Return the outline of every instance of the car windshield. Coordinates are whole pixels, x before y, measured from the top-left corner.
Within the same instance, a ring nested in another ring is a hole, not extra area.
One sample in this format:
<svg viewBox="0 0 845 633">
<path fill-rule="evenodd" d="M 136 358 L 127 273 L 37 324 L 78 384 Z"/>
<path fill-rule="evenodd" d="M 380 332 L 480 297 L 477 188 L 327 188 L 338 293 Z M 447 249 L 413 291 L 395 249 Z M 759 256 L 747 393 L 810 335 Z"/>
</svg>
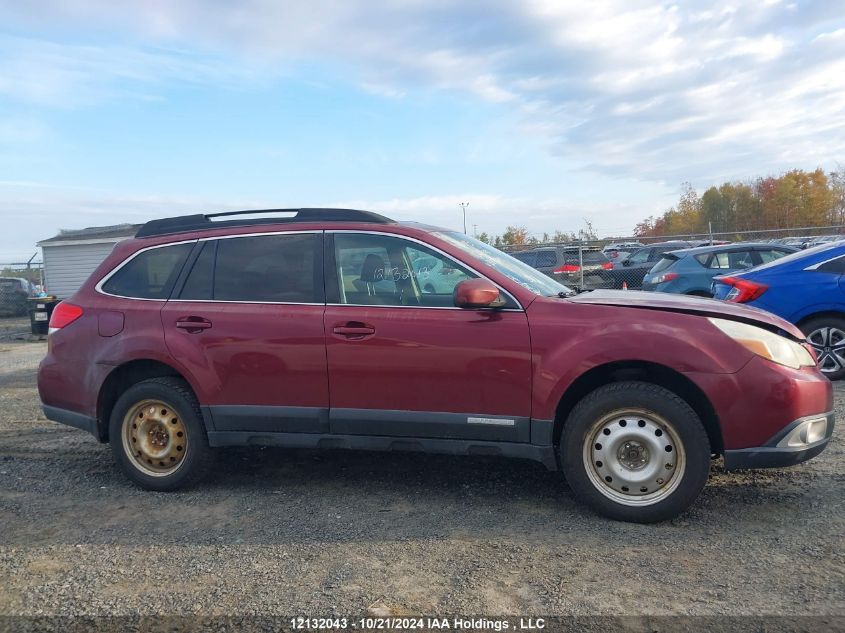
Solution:
<svg viewBox="0 0 845 633">
<path fill-rule="evenodd" d="M 545 296 L 556 296 L 560 294 L 574 294 L 574 290 L 554 280 L 528 265 L 505 253 L 485 243 L 458 232 L 436 232 L 435 235 L 474 258 L 479 260 L 520 285 L 530 291 Z"/>
</svg>

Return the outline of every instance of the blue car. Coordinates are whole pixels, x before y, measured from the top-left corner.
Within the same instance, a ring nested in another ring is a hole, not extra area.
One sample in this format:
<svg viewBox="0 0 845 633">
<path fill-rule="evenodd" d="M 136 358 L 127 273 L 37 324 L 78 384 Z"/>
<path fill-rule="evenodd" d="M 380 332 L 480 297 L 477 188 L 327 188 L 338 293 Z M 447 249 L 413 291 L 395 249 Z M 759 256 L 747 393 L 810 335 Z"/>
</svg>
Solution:
<svg viewBox="0 0 845 633">
<path fill-rule="evenodd" d="M 663 292 L 708 297 L 712 296 L 711 286 L 715 276 L 727 274 L 776 260 L 799 250 L 795 247 L 768 243 L 738 243 L 724 245 L 708 246 L 678 250 L 663 253 L 660 260 L 644 277 L 642 289 Z"/>
<path fill-rule="evenodd" d="M 845 376 L 845 240 L 813 247 L 787 256 L 774 262 L 726 276 L 715 278 L 713 288 L 715 298 L 738 303 L 742 303 L 769 311 L 797 325 L 807 337 L 807 341 L 815 350 L 821 370 L 833 381 Z"/>
</svg>

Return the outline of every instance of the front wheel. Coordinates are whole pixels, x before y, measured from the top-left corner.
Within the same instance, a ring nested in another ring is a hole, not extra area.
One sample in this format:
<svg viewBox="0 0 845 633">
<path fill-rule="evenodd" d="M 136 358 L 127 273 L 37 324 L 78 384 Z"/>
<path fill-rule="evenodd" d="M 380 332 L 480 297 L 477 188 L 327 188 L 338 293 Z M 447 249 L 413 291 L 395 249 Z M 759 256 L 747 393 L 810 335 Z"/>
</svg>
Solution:
<svg viewBox="0 0 845 633">
<path fill-rule="evenodd" d="M 648 523 L 671 519 L 686 510 L 699 495 L 709 477 L 710 451 L 708 437 L 698 416 L 686 402 L 670 391 L 654 384 L 630 381 L 606 385 L 590 393 L 577 404 L 566 421 L 561 439 L 560 450 L 565 476 L 576 497 L 600 513 L 613 519 L 642 523 Z"/>
<path fill-rule="evenodd" d="M 170 377 L 143 380 L 127 389 L 117 401 L 111 415 L 109 431 L 109 439 L 115 459 L 126 475 L 138 485 L 148 490 L 167 491 L 178 489 L 196 481 L 206 473 L 211 465 L 213 454 L 209 447 L 198 404 L 193 393 L 182 380 Z"/>
<path fill-rule="evenodd" d="M 819 369 L 831 380 L 839 380 L 845 377 L 845 319 L 835 316 L 828 316 L 813 319 L 802 325 L 801 329 L 805 334 L 808 342 L 815 350 L 818 360 Z"/>
</svg>

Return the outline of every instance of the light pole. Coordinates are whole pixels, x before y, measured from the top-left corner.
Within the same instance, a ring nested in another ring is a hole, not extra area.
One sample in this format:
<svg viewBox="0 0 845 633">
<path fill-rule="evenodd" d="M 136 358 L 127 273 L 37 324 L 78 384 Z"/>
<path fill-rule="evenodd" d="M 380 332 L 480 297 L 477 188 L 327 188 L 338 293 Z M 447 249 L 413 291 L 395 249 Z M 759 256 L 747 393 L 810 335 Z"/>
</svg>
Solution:
<svg viewBox="0 0 845 633">
<path fill-rule="evenodd" d="M 463 232 L 467 235 L 466 220 L 466 207 L 470 206 L 469 205 L 469 202 L 463 202 L 458 204 L 461 206 L 463 213 Z"/>
</svg>

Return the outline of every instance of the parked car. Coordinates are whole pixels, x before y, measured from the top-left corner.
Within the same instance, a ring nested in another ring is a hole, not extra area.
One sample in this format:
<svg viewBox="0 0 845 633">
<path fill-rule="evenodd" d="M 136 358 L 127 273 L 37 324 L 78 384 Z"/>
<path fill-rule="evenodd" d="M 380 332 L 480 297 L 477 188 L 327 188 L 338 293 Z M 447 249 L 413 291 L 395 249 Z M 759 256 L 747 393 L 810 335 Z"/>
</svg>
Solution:
<svg viewBox="0 0 845 633">
<path fill-rule="evenodd" d="M 723 455 L 726 470 L 790 465 L 812 458 L 827 446 L 834 427 L 832 385 L 819 371 L 797 327 L 773 315 L 741 306 L 689 297 L 602 290 L 573 296 L 569 288 L 493 247 L 455 231 L 402 223 L 361 210 L 299 209 L 280 218 L 268 213 L 196 215 L 150 221 L 131 239 L 120 242 L 76 293 L 58 305 L 51 316 L 48 352 L 38 368 L 38 387 L 46 418 L 86 430 L 110 445 L 122 472 L 145 489 L 167 491 L 195 482 L 213 466 L 214 447 L 264 445 L 315 448 L 415 451 L 528 458 L 563 472 L 576 497 L 611 518 L 649 523 L 677 516 L 695 500 L 708 479 L 712 455 Z M 424 292 L 412 263 L 422 256 L 435 258 L 456 271 L 454 287 Z"/>
<path fill-rule="evenodd" d="M 610 275 L 612 287 L 617 288 L 627 287 L 629 289 L 638 289 L 642 287 L 643 279 L 647 272 L 656 265 L 664 253 L 691 247 L 689 242 L 678 240 L 651 244 L 640 249 L 631 254 L 628 258 L 614 264 Z"/>
<path fill-rule="evenodd" d="M 845 239 L 845 236 L 839 235 L 829 235 L 827 236 L 821 236 L 813 238 L 809 243 L 808 241 L 807 247 L 812 247 L 824 244 L 826 244 L 838 241 Z"/>
<path fill-rule="evenodd" d="M 707 297 L 712 297 L 711 285 L 715 276 L 750 268 L 754 266 L 773 261 L 788 254 L 796 252 L 797 248 L 764 243 L 739 243 L 730 245 L 708 246 L 668 252 L 663 254 L 661 259 L 646 275 L 643 281 L 643 289 L 656 291 Z"/>
<path fill-rule="evenodd" d="M 799 237 L 795 237 L 785 238 L 783 242 L 784 244 L 797 247 L 797 248 L 802 249 L 806 248 L 809 244 L 814 238 L 806 236 Z"/>
<path fill-rule="evenodd" d="M 609 259 L 596 247 L 562 246 L 542 247 L 526 251 L 511 253 L 515 258 L 523 262 L 560 282 L 578 289 L 587 288 L 603 288 L 610 287 L 611 278 L 609 272 L 613 266 Z"/>
<path fill-rule="evenodd" d="M 609 244 L 602 248 L 603 255 L 604 254 L 612 264 L 623 260 L 626 258 L 632 253 L 644 246 L 641 242 L 633 241 L 627 242 L 614 242 Z"/>
<path fill-rule="evenodd" d="M 35 294 L 33 284 L 26 279 L 15 277 L 0 277 L 0 317 L 21 316 L 26 315 L 28 311 L 27 299 Z"/>
<path fill-rule="evenodd" d="M 845 241 L 838 241 L 811 248 L 749 270 L 715 278 L 713 289 L 716 298 L 735 303 L 742 303 L 768 311 L 794 324 L 806 335 L 807 341 L 815 351 L 821 371 L 834 381 L 845 377 Z"/>
</svg>

